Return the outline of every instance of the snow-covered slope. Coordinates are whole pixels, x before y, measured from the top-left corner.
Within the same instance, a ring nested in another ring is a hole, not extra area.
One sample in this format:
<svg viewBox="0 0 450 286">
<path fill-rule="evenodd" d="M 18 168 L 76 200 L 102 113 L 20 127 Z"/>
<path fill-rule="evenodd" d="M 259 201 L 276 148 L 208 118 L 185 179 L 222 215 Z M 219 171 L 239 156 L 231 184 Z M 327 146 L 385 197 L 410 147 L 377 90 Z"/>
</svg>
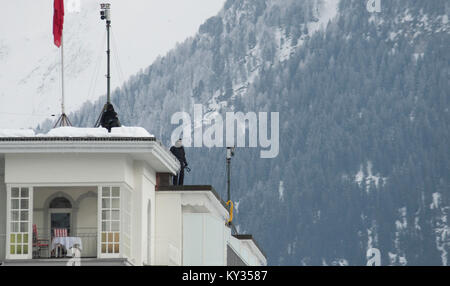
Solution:
<svg viewBox="0 0 450 286">
<path fill-rule="evenodd" d="M 268 65 L 275 65 L 287 61 L 299 48 L 303 46 L 304 42 L 317 32 L 321 30 L 324 31 L 330 21 L 334 19 L 338 14 L 338 10 L 339 0 L 315 0 L 310 2 L 311 15 L 308 15 L 306 22 L 301 24 L 304 30 L 302 35 L 297 39 L 293 39 L 294 35 L 287 32 L 288 27 L 280 24 L 271 26 L 269 25 L 262 29 L 263 33 L 256 35 L 256 45 L 248 50 L 243 60 L 236 63 L 239 69 L 246 68 L 244 79 L 234 82 L 232 86 L 233 92 L 231 99 L 244 96 L 262 69 Z M 246 7 L 243 3 L 243 9 L 235 13 L 224 10 L 219 14 L 224 20 L 224 26 L 232 25 L 238 22 L 241 23 L 249 18 L 249 14 L 255 13 L 252 8 Z M 208 116 L 214 118 L 223 106 L 234 110 L 234 106 L 229 106 L 228 100 L 219 100 L 224 96 L 223 92 L 217 90 L 211 97 L 208 103 Z M 269 61 L 263 59 L 263 47 L 267 42 L 260 39 L 265 36 L 264 33 L 269 34 L 274 37 L 269 39 L 275 42 L 276 55 L 273 60 Z M 276 10 L 278 5 L 287 5 L 288 0 L 274 0 L 265 2 L 270 7 L 266 10 Z M 233 37 L 236 35 L 225 33 L 229 36 Z M 267 24 L 261 22 L 256 25 L 260 25 Z M 264 17 L 271 17 L 267 15 Z"/>
<path fill-rule="evenodd" d="M 53 13 L 53 0 L 0 0 L 0 128 L 15 128 L 34 127 L 40 122 L 54 114 L 60 114 L 60 93 L 61 87 L 60 50 L 53 45 L 52 25 Z M 150 64 L 158 55 L 162 55 L 170 49 L 178 42 L 195 33 L 201 23 L 208 17 L 216 13 L 225 0 L 197 0 L 195 4 L 180 0 L 159 1 L 155 0 L 142 0 L 126 1 L 110 0 L 112 7 L 113 32 L 112 43 L 113 52 L 112 61 L 112 88 L 119 86 L 131 75 Z M 99 4 L 104 0 L 65 0 L 66 8 L 64 31 L 65 73 L 66 106 L 69 112 L 77 109 L 87 100 L 95 100 L 106 91 L 104 76 L 106 68 L 105 44 L 106 40 L 105 23 L 99 19 Z"/>
</svg>

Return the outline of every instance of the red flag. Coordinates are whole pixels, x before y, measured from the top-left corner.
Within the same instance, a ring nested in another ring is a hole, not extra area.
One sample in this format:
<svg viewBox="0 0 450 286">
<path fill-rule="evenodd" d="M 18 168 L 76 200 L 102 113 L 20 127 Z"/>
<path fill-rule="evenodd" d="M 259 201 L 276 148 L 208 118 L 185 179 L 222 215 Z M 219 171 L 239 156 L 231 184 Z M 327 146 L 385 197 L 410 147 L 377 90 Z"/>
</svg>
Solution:
<svg viewBox="0 0 450 286">
<path fill-rule="evenodd" d="M 54 0 L 54 9 L 53 28 L 54 42 L 57 47 L 61 47 L 61 41 L 63 28 L 64 18 L 64 0 Z"/>
</svg>

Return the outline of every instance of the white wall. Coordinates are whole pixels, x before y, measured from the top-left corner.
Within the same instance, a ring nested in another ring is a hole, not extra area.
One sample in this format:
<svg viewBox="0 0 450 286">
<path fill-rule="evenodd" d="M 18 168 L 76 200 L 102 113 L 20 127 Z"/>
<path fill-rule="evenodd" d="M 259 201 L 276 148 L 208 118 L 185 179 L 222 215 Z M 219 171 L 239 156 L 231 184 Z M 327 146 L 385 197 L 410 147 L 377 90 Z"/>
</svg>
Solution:
<svg viewBox="0 0 450 286">
<path fill-rule="evenodd" d="M 4 183 L 4 160 L 1 156 L 0 159 L 0 261 L 4 260 L 5 258 L 6 236 L 6 186 Z"/>
<path fill-rule="evenodd" d="M 142 215 L 143 219 L 143 231 L 142 235 L 143 247 L 142 251 L 143 253 L 143 260 L 147 264 L 153 264 L 154 256 L 154 244 L 155 222 L 155 192 L 156 178 L 151 174 L 151 178 L 146 174 L 144 174 L 143 183 L 143 198 L 144 196 L 143 204 L 144 202 Z M 150 245 L 148 245 L 149 240 L 148 235 L 150 233 L 151 237 L 150 238 Z M 150 232 L 148 229 L 149 226 L 148 219 L 150 220 Z M 149 218 L 149 209 L 150 207 L 150 218 Z M 149 247 L 150 249 L 150 258 L 149 255 Z"/>
<path fill-rule="evenodd" d="M 79 207 L 76 221 L 77 225 L 76 224 L 77 231 L 76 235 L 82 238 L 83 246 L 82 257 L 95 257 L 97 254 L 97 227 L 98 229 L 97 220 L 97 210 L 98 206 L 96 197 L 87 197 L 80 201 L 78 207 Z"/>
<path fill-rule="evenodd" d="M 183 266 L 189 265 L 198 266 L 204 265 L 203 260 L 204 262 L 204 250 L 203 243 L 204 245 L 203 237 L 204 239 L 203 228 L 203 215 L 195 214 L 183 214 Z"/>
<path fill-rule="evenodd" d="M 230 235 L 228 238 L 228 244 L 240 258 L 244 262 L 249 266 L 267 266 L 267 260 L 263 257 L 252 240 L 240 240 Z"/>
<path fill-rule="evenodd" d="M 225 229 L 225 225 L 223 221 L 209 214 L 195 213 L 183 213 L 183 266 L 222 266 L 226 265 L 225 253 L 226 253 Z"/>
<path fill-rule="evenodd" d="M 156 199 L 156 212 L 155 247 L 155 265 L 181 265 L 182 237 L 182 219 L 181 194 L 157 194 Z"/>
<path fill-rule="evenodd" d="M 64 184 L 68 182 L 75 184 L 80 183 L 84 184 L 104 182 L 111 183 L 120 183 L 124 182 L 133 187 L 132 165 L 131 160 L 128 156 L 120 154 L 100 154 L 50 154 L 16 154 L 6 154 L 6 183 L 15 184 L 50 184 Z"/>
<path fill-rule="evenodd" d="M 132 215 L 133 222 L 132 231 L 132 255 L 131 260 L 134 265 L 154 264 L 154 238 L 152 241 L 151 250 L 153 253 L 149 260 L 148 253 L 148 207 L 150 201 L 151 216 L 151 233 L 155 234 L 155 196 L 156 174 L 152 168 L 142 161 L 135 161 L 133 166 L 134 172 L 134 190 L 132 193 L 132 202 L 133 200 Z"/>
<path fill-rule="evenodd" d="M 210 266 L 227 266 L 227 248 L 229 244 L 247 265 L 262 266 L 267 264 L 265 259 L 252 240 L 238 240 L 231 235 L 231 229 L 225 226 L 226 218 L 223 214 L 224 208 L 210 192 L 195 192 L 159 191 L 156 198 L 156 265 Z"/>
</svg>

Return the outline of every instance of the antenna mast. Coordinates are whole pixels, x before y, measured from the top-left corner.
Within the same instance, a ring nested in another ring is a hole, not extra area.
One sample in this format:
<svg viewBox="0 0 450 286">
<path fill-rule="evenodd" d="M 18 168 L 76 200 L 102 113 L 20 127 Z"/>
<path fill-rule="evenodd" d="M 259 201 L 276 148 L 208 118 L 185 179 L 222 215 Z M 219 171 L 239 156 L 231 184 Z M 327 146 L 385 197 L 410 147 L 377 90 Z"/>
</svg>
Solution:
<svg viewBox="0 0 450 286">
<path fill-rule="evenodd" d="M 110 86 L 111 82 L 110 63 L 110 56 L 111 52 L 110 47 L 110 37 L 111 19 L 110 4 L 101 4 L 101 10 L 102 8 L 101 15 L 101 19 L 104 20 L 106 19 L 107 37 L 107 89 L 107 103 L 109 104 L 111 103 L 110 98 Z"/>
<path fill-rule="evenodd" d="M 101 5 L 101 9 L 100 13 L 101 17 L 101 20 L 106 20 L 107 38 L 107 76 L 106 74 L 107 82 L 107 101 L 95 125 L 97 127 L 101 126 L 108 129 L 109 132 L 111 132 L 111 128 L 116 127 L 120 127 L 121 125 L 113 106 L 111 102 L 111 80 L 110 57 L 111 53 L 110 44 L 110 39 L 111 17 L 111 4 L 105 3 Z"/>
</svg>

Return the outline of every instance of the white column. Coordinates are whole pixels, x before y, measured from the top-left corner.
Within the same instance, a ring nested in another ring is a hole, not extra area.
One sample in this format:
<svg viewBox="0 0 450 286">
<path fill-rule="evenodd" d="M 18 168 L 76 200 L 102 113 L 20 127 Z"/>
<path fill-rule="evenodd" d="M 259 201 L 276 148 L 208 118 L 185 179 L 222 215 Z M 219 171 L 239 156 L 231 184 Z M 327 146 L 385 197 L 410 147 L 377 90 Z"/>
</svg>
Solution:
<svg viewBox="0 0 450 286">
<path fill-rule="evenodd" d="M 97 214 L 97 226 L 98 224 L 97 231 L 97 258 L 100 258 L 101 256 L 101 242 L 102 236 L 101 238 L 102 228 L 102 202 L 102 191 L 101 186 L 98 186 L 98 190 L 97 199 L 98 199 L 97 206 L 98 213 Z"/>
<path fill-rule="evenodd" d="M 9 185 L 7 185 L 7 191 L 6 189 L 7 194 L 6 201 L 6 236 L 5 255 L 6 259 L 10 259 L 11 258 L 10 253 L 10 234 L 11 216 L 10 211 L 11 201 L 10 199 L 11 195 L 11 190 Z"/>
</svg>

